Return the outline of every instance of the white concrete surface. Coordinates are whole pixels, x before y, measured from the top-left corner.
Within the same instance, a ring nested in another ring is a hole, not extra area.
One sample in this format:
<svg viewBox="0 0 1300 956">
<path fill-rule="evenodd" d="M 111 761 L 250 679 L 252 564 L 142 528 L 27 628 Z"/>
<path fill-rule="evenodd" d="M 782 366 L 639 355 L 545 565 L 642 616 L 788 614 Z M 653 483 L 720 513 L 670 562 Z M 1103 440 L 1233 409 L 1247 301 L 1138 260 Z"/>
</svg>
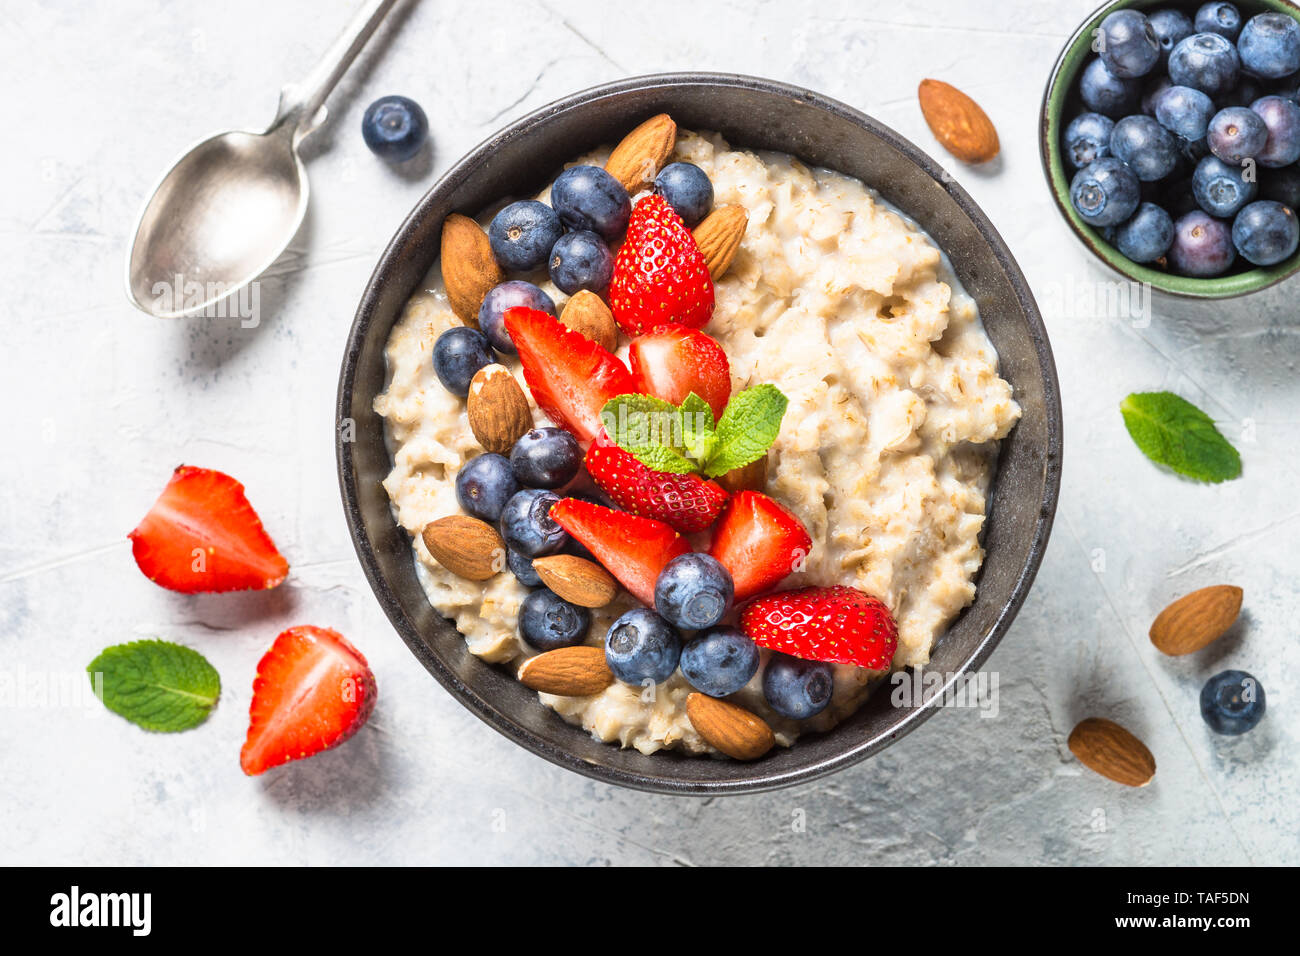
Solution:
<svg viewBox="0 0 1300 956">
<path fill-rule="evenodd" d="M 139 204 L 163 167 L 191 142 L 217 129 L 266 122 L 281 84 L 303 75 L 352 13 L 349 0 L 47 2 L 6 5 L 0 16 L 0 116 L 8 138 L 0 163 L 0 276 L 7 294 L 1 384 L 8 421 L 0 518 L 0 671 L 24 688 L 0 707 L 0 862 L 84 863 L 1298 863 L 1296 716 L 1300 391 L 1294 281 L 1248 300 L 1204 305 L 1157 299 L 1149 323 L 1095 310 L 1079 299 L 1107 280 L 1055 215 L 1038 164 L 1035 136 L 1041 88 L 1058 49 L 1094 0 L 761 3 L 664 0 L 652 5 L 590 0 L 421 0 L 335 93 L 330 124 L 309 146 L 313 205 L 301 233 L 262 286 L 262 322 L 152 320 L 128 306 L 121 283 L 125 248 Z M 942 77 L 977 97 L 998 125 L 1005 154 L 995 174 L 950 167 L 1000 227 L 1043 303 L 1063 382 L 1067 439 L 1065 479 L 1055 534 L 1032 596 L 989 666 L 1000 674 L 1000 716 L 950 709 L 871 762 L 803 788 L 750 798 L 670 799 L 600 786 L 526 754 L 463 710 L 424 672 L 387 624 L 364 582 L 347 536 L 334 477 L 331 412 L 344 333 L 377 254 L 415 200 L 450 163 L 505 122 L 568 92 L 625 75 L 676 69 L 738 70 L 807 85 L 871 113 L 938 156 L 913 95 L 921 77 Z M 136 571 L 125 538 L 180 461 L 220 468 L 239 477 L 294 569 L 287 585 L 264 595 L 185 597 L 155 588 Z M 251 780 L 237 766 L 255 662 L 281 627 L 306 621 L 340 628 L 370 656 L 381 693 L 374 719 L 346 748 Z M 150 635 L 188 643 L 210 657 L 225 681 L 221 706 L 200 730 L 152 736 L 108 713 L 39 699 L 109 644 Z M 1116 407 L 1128 391 L 1173 388 L 1211 412 L 1244 453 L 1245 477 L 1219 488 L 1190 484 L 1153 468 L 1129 442 Z M 1144 636 L 1151 619 L 1172 596 L 1218 581 L 1244 586 L 1246 613 L 1231 637 L 1188 661 L 1160 658 Z M 1073 722 L 1092 713 L 1117 717 L 1147 740 L 1160 765 L 1153 785 L 1127 791 L 1080 768 L 1064 745 Z M 392 91 L 420 100 L 433 122 L 433 156 L 399 173 L 366 152 L 357 128 L 366 103 Z M 1210 735 L 1197 714 L 1202 679 L 1228 665 L 1250 670 L 1266 685 L 1270 712 L 1257 732 L 1235 741 Z"/>
</svg>

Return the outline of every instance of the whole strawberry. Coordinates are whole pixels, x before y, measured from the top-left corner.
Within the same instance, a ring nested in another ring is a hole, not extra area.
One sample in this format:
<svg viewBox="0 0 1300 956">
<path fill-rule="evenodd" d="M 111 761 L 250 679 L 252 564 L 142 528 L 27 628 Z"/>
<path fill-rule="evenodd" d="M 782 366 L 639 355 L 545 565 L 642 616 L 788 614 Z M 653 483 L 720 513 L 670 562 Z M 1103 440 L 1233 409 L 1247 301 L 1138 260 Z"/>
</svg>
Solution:
<svg viewBox="0 0 1300 956">
<path fill-rule="evenodd" d="M 585 461 L 586 467 L 594 482 L 620 507 L 635 514 L 666 523 L 679 532 L 689 533 L 703 530 L 712 525 L 728 499 L 728 494 L 714 481 L 706 480 L 695 474 L 677 474 L 654 471 L 617 445 L 596 440 L 588 450 Z"/>
<path fill-rule="evenodd" d="M 741 612 L 741 630 L 760 646 L 808 660 L 850 664 L 874 670 L 883 670 L 889 666 L 897 648 L 897 626 L 888 609 L 880 600 L 852 587 L 840 585 L 829 587 L 808 587 L 774 594 L 754 600 Z"/>
<path fill-rule="evenodd" d="M 704 326 L 712 316 L 714 305 L 714 290 L 705 259 L 689 229 L 662 196 L 651 194 L 642 198 L 633 209 L 623 243 L 616 258 L 609 296 L 616 322 L 627 335 L 639 335 L 666 324 L 676 324 L 696 328 Z"/>
</svg>

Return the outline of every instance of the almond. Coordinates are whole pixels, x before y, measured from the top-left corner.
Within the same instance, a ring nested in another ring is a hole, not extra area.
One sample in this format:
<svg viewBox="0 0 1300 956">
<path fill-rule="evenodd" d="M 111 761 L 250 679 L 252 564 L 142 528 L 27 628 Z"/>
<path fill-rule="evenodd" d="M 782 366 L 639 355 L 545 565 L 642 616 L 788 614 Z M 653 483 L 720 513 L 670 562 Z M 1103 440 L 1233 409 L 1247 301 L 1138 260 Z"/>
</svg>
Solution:
<svg viewBox="0 0 1300 956">
<path fill-rule="evenodd" d="M 768 460 L 765 453 L 762 457 L 748 465 L 735 469 L 724 474 L 715 479 L 720 486 L 729 493 L 733 493 L 743 490 L 762 491 L 766 488 Z"/>
<path fill-rule="evenodd" d="M 460 577 L 476 581 L 487 580 L 505 567 L 505 545 L 496 529 L 486 522 L 466 515 L 453 515 L 433 521 L 423 529 L 422 539 L 430 554 L 446 569 Z"/>
<path fill-rule="evenodd" d="M 705 258 L 712 279 L 716 281 L 727 271 L 738 249 L 748 223 L 748 214 L 743 206 L 731 204 L 715 208 L 695 229 L 693 234 L 697 244 Z"/>
<path fill-rule="evenodd" d="M 560 316 L 560 321 L 568 328 L 581 334 L 612 353 L 617 347 L 617 331 L 612 312 L 598 294 L 588 290 L 581 290 L 568 300 Z"/>
<path fill-rule="evenodd" d="M 699 693 L 690 693 L 686 703 L 688 719 L 704 740 L 719 751 L 738 760 L 752 760 L 762 756 L 775 744 L 774 734 L 766 722 L 756 715 L 740 706 Z"/>
<path fill-rule="evenodd" d="M 599 608 L 609 604 L 619 590 L 615 578 L 599 564 L 575 555 L 551 555 L 534 559 L 532 566 L 547 587 L 565 600 L 586 608 Z"/>
<path fill-rule="evenodd" d="M 1144 786 L 1154 777 L 1156 766 L 1153 755 L 1139 739 L 1119 724 L 1104 718 L 1089 718 L 1079 722 L 1068 738 L 1068 747 L 1079 761 L 1095 772 L 1124 785 L 1137 787 Z"/>
<path fill-rule="evenodd" d="M 480 369 L 472 379 L 467 397 L 467 414 L 470 427 L 477 440 L 488 451 L 505 455 L 519 438 L 532 427 L 533 419 L 525 394 L 509 370 L 504 365 L 494 364 Z"/>
<path fill-rule="evenodd" d="M 484 296 L 505 277 L 492 254 L 487 235 L 474 219 L 454 213 L 447 216 L 443 225 L 440 257 L 445 290 L 454 312 L 467 325 L 477 328 L 477 315 Z"/>
<path fill-rule="evenodd" d="M 1195 591 L 1173 602 L 1160 613 L 1151 626 L 1149 633 L 1152 644 L 1163 653 L 1174 656 L 1188 654 L 1203 648 L 1224 634 L 1239 616 L 1244 592 L 1238 586 L 1216 585 Z"/>
<path fill-rule="evenodd" d="M 632 195 L 652 182 L 663 164 L 672 153 L 676 140 L 677 126 L 668 114 L 659 114 L 642 123 L 624 138 L 613 151 L 605 165 L 605 169 L 626 188 Z"/>
<path fill-rule="evenodd" d="M 974 100 L 951 85 L 934 79 L 926 79 L 921 82 L 918 92 L 922 114 L 934 135 L 945 149 L 961 161 L 976 164 L 989 161 L 997 155 L 1000 147 L 997 132 L 988 116 Z"/>
<path fill-rule="evenodd" d="M 531 689 L 550 694 L 572 697 L 583 697 L 598 693 L 613 683 L 614 677 L 606 662 L 603 647 L 575 646 L 562 648 L 543 653 L 526 661 L 518 673 L 518 680 Z"/>
</svg>

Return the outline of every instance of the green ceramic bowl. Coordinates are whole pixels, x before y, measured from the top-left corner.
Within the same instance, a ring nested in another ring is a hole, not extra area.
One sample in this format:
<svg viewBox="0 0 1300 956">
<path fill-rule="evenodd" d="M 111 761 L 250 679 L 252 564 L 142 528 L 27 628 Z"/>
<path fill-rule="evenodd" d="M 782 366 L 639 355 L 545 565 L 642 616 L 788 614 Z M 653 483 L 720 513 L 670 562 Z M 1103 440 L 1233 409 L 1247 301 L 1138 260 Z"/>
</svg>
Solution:
<svg viewBox="0 0 1300 956">
<path fill-rule="evenodd" d="M 1300 251 L 1279 265 L 1256 269 L 1239 258 L 1233 272 L 1217 278 L 1191 278 L 1173 274 L 1163 269 L 1133 262 L 1104 240 L 1099 231 L 1082 221 L 1068 199 L 1072 172 L 1064 165 L 1061 155 L 1061 133 L 1072 117 L 1084 110 L 1077 93 L 1077 77 L 1093 54 L 1091 48 L 1094 31 L 1108 14 L 1123 7 L 1147 10 L 1177 8 L 1192 16 L 1200 3 L 1170 2 L 1159 0 L 1113 0 L 1096 9 L 1073 34 L 1055 64 L 1046 88 L 1040 118 L 1042 162 L 1053 197 L 1070 227 L 1094 255 L 1123 276 L 1173 295 L 1206 299 L 1228 298 L 1249 294 L 1273 285 L 1300 270 Z M 1245 19 L 1262 12 L 1275 11 L 1300 19 L 1300 6 L 1286 0 L 1233 0 Z"/>
</svg>

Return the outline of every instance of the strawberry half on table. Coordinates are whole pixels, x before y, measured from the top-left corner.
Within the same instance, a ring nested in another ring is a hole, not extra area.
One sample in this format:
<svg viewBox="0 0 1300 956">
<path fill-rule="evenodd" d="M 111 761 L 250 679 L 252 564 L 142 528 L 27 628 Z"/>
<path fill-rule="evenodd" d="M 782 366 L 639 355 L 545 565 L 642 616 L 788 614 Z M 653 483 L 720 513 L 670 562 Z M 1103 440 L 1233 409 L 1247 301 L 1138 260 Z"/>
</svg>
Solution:
<svg viewBox="0 0 1300 956">
<path fill-rule="evenodd" d="M 552 316 L 539 310 L 517 307 L 505 313 L 506 329 L 519 354 L 525 378 L 535 402 L 555 423 L 571 432 L 581 441 L 591 441 L 601 429 L 600 411 L 611 398 L 636 391 L 631 374 L 620 359 L 580 333 L 569 329 Z"/>
<path fill-rule="evenodd" d="M 733 576 L 736 603 L 769 590 L 794 571 L 811 549 L 811 538 L 800 520 L 784 506 L 765 494 L 750 490 L 741 490 L 733 495 L 715 527 L 709 551 Z"/>
<path fill-rule="evenodd" d="M 635 514 L 666 523 L 677 531 L 685 533 L 700 531 L 712 525 L 728 499 L 728 493 L 715 482 L 693 474 L 678 474 L 654 471 L 619 446 L 598 439 L 589 449 L 585 458 L 585 465 L 593 481 L 620 507 Z"/>
<path fill-rule="evenodd" d="M 716 420 L 721 417 L 731 395 L 731 377 L 728 357 L 719 343 L 704 332 L 679 326 L 666 326 L 632 340 L 629 351 L 629 363 L 636 385 L 637 392 L 654 396 L 680 406 L 693 391 L 708 403 Z"/>
<path fill-rule="evenodd" d="M 665 523 L 572 498 L 564 498 L 551 507 L 549 516 L 589 550 L 602 565 L 635 597 L 648 607 L 654 608 L 655 584 L 664 567 L 673 559 L 691 550 L 686 540 Z"/>
<path fill-rule="evenodd" d="M 804 659 L 854 665 L 874 670 L 883 670 L 889 666 L 897 649 L 897 626 L 889 610 L 880 600 L 853 587 L 841 585 L 829 587 L 811 587 L 776 593 L 759 598 L 747 605 L 740 617 L 740 628 L 759 646 Z"/>
<path fill-rule="evenodd" d="M 376 682 L 364 656 L 337 631 L 313 626 L 301 626 L 282 631 L 259 663 L 250 706 L 250 725 L 240 756 L 241 768 L 250 776 L 259 775 L 270 768 L 333 748 L 350 738 L 368 720 L 376 701 Z"/>
<path fill-rule="evenodd" d="M 650 194 L 638 201 L 631 214 L 624 241 L 616 257 L 608 295 L 617 325 L 630 336 L 640 335 L 666 323 L 698 328 L 710 321 L 714 307 L 714 289 L 706 261 L 689 229 L 662 196 Z"/>
<path fill-rule="evenodd" d="M 146 577 L 165 588 L 186 593 L 215 592 L 273 588 L 286 578 L 289 564 L 277 549 L 245 495 L 243 485 L 229 475 L 213 470 L 183 465 L 176 469 L 164 490 L 140 524 L 130 534 L 134 559 Z"/>
</svg>

